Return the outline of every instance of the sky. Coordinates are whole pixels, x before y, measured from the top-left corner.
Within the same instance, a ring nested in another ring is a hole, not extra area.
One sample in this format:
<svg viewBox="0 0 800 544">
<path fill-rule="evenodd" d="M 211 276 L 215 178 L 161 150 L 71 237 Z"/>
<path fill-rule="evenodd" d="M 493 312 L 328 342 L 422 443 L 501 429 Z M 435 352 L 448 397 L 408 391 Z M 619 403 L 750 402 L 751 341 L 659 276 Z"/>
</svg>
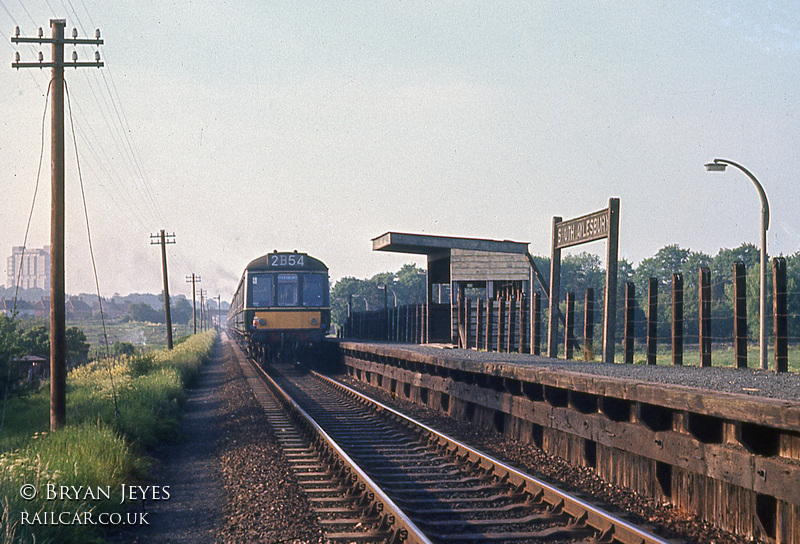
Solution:
<svg viewBox="0 0 800 544">
<path fill-rule="evenodd" d="M 789 255 L 800 250 L 800 199 L 793 160 L 800 145 L 800 6 L 797 2 L 601 1 L 474 2 L 389 0 L 380 2 L 225 0 L 110 2 L 98 0 L 0 0 L 0 281 L 12 246 L 22 246 L 36 184 L 45 125 L 43 163 L 27 246 L 49 245 L 49 109 L 45 115 L 49 70 L 11 68 L 15 51 L 23 62 L 34 62 L 40 49 L 49 60 L 50 48 L 10 43 L 17 25 L 23 36 L 50 35 L 50 19 L 63 19 L 83 37 L 101 29 L 104 67 L 66 70 L 78 160 L 67 115 L 67 293 L 95 292 L 80 183 L 82 178 L 101 294 L 162 291 L 160 250 L 149 238 L 162 229 L 175 234 L 175 244 L 167 246 L 171 294 L 192 294 L 185 276 L 197 273 L 210 296 L 230 300 L 246 263 L 272 250 L 307 252 L 328 264 L 333 282 L 345 276 L 363 278 L 423 261 L 412 255 L 372 252 L 370 240 L 388 231 L 526 241 L 532 254 L 549 256 L 553 215 L 570 219 L 607 207 L 610 196 L 620 198 L 620 257 L 636 264 L 670 243 L 711 254 L 746 243 L 760 244 L 760 199 L 754 186 L 742 172 L 708 173 L 702 165 L 719 156 L 744 165 L 762 182 L 770 203 L 769 253 Z M 605 255 L 604 241 L 571 248 Z M 94 47 L 77 47 L 81 59 L 93 58 Z"/>
</svg>

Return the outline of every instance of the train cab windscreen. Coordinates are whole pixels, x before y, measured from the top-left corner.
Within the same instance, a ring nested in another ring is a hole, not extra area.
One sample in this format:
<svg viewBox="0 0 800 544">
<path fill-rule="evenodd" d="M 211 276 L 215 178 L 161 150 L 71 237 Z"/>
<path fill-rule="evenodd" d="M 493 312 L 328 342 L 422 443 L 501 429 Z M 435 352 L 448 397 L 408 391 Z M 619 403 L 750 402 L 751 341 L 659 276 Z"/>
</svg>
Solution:
<svg viewBox="0 0 800 544">
<path fill-rule="evenodd" d="M 277 306 L 298 306 L 298 274 L 277 274 Z"/>
<path fill-rule="evenodd" d="M 253 275 L 251 278 L 251 295 L 252 307 L 260 308 L 269 307 L 274 305 L 274 288 L 273 277 L 266 275 Z"/>
<path fill-rule="evenodd" d="M 328 283 L 326 275 L 317 273 L 307 273 L 303 274 L 291 273 L 281 273 L 277 274 L 250 274 L 250 299 L 251 307 L 256 308 L 285 307 L 324 307 L 328 305 Z"/>
<path fill-rule="evenodd" d="M 328 288 L 325 275 L 319 274 L 305 274 L 303 278 L 303 305 L 307 307 L 319 307 L 326 306 L 325 296 Z"/>
</svg>

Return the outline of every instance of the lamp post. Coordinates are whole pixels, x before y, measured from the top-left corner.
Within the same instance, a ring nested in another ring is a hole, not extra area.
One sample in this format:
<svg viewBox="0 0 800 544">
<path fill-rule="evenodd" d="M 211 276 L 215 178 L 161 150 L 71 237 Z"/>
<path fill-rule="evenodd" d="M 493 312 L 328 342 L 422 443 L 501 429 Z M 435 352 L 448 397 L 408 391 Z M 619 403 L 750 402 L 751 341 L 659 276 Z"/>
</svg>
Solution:
<svg viewBox="0 0 800 544">
<path fill-rule="evenodd" d="M 377 288 L 384 291 L 384 308 L 388 307 L 388 296 L 387 291 L 392 293 L 394 297 L 394 307 L 397 307 L 398 303 L 397 301 L 397 297 L 396 293 L 392 289 L 388 287 L 388 284 L 384 284 L 383 286 L 379 285 Z"/>
<path fill-rule="evenodd" d="M 707 171 L 716 172 L 725 171 L 727 165 L 733 166 L 747 175 L 756 186 L 761 200 L 762 208 L 760 265 L 761 269 L 760 285 L 759 336 L 759 350 L 760 368 L 768 369 L 766 335 L 766 287 L 767 265 L 767 232 L 769 224 L 769 207 L 765 191 L 754 175 L 744 167 L 732 161 L 724 159 L 715 158 L 714 161 L 705 165 Z"/>
</svg>

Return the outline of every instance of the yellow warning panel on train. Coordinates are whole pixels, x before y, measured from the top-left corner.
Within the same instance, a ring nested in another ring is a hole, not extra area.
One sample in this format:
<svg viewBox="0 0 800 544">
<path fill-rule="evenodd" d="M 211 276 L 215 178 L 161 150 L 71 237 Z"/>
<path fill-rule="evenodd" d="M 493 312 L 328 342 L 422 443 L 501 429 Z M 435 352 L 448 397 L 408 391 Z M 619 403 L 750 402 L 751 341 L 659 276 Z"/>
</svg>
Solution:
<svg viewBox="0 0 800 544">
<path fill-rule="evenodd" d="M 321 311 L 263 311 L 261 312 L 255 312 L 253 323 L 255 329 L 289 330 L 290 329 L 316 329 L 320 327 L 321 319 Z"/>
</svg>

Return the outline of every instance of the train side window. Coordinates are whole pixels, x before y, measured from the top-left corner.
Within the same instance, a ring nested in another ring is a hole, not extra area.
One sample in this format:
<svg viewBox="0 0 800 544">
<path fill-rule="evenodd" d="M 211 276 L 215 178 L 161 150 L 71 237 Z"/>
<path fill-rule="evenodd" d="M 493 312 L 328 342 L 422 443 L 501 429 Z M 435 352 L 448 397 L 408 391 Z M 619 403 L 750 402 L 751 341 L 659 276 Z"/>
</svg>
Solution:
<svg viewBox="0 0 800 544">
<path fill-rule="evenodd" d="M 251 289 L 252 307 L 271 307 L 274 303 L 274 288 L 273 277 L 268 275 L 251 276 Z"/>
<path fill-rule="evenodd" d="M 319 274 L 305 274 L 303 278 L 303 305 L 307 307 L 319 307 L 324 306 L 324 302 L 325 280 L 324 276 Z"/>
<path fill-rule="evenodd" d="M 278 274 L 277 289 L 277 298 L 278 306 L 296 306 L 298 303 L 298 274 Z"/>
</svg>

